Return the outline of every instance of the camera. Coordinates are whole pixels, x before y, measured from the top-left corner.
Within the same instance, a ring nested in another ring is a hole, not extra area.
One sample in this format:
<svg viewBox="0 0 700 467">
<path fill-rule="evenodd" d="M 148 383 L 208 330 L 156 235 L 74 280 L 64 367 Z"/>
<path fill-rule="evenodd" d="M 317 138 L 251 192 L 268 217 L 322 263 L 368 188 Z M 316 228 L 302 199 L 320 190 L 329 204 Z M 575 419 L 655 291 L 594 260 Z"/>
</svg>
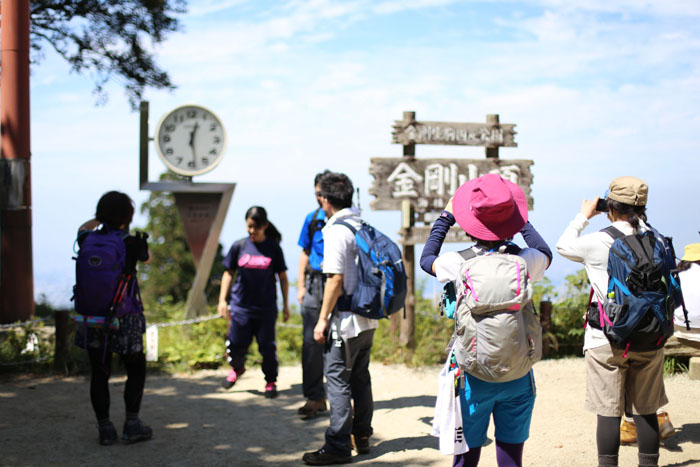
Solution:
<svg viewBox="0 0 700 467">
<path fill-rule="evenodd" d="M 609 211 L 608 202 L 607 198 L 600 198 L 597 202 L 595 209 L 599 212 L 607 212 Z"/>
</svg>

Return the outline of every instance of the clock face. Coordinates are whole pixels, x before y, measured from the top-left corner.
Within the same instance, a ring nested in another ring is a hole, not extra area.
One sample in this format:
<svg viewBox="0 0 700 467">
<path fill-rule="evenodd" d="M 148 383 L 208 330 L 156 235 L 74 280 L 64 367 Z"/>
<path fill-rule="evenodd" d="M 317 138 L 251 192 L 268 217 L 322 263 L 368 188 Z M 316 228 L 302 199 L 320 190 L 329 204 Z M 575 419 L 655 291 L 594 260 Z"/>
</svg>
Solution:
<svg viewBox="0 0 700 467">
<path fill-rule="evenodd" d="M 156 128 L 155 137 L 158 155 L 169 169 L 179 174 L 189 176 L 203 174 L 213 169 L 222 159 L 225 147 L 225 131 L 220 121 L 214 113 L 203 107 L 194 105 L 185 105 L 172 110 L 161 119 Z"/>
</svg>

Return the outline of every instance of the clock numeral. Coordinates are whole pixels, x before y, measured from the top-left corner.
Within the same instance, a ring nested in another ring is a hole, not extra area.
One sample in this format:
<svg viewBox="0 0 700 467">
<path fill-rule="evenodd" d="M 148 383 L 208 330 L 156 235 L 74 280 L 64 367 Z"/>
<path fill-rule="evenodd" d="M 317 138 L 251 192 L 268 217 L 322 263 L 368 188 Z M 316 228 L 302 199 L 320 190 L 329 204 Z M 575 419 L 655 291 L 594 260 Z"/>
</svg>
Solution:
<svg viewBox="0 0 700 467">
<path fill-rule="evenodd" d="M 217 124 L 215 123 L 211 123 L 210 126 L 210 131 L 216 131 L 217 127 Z"/>
<path fill-rule="evenodd" d="M 175 153 L 174 152 L 173 148 L 167 148 L 165 152 L 166 152 L 167 155 L 171 155 Z"/>
<path fill-rule="evenodd" d="M 217 154 L 216 149 L 211 149 L 209 152 L 210 155 L 215 155 Z"/>
<path fill-rule="evenodd" d="M 177 160 L 177 165 L 179 165 L 183 162 L 183 158 L 182 157 L 178 157 L 176 158 Z"/>
<path fill-rule="evenodd" d="M 171 137 L 168 135 L 164 135 L 163 137 L 163 141 L 166 142 L 166 143 L 171 141 Z"/>
<path fill-rule="evenodd" d="M 187 166 L 190 168 L 194 168 L 195 166 L 195 162 L 193 161 L 188 161 Z"/>
<path fill-rule="evenodd" d="M 196 118 L 196 114 L 197 114 L 196 110 L 189 110 L 186 112 L 187 118 Z"/>
<path fill-rule="evenodd" d="M 165 130 L 169 132 L 171 132 L 175 130 L 175 124 L 169 124 L 165 126 Z"/>
<path fill-rule="evenodd" d="M 203 165 L 207 165 L 209 164 L 209 160 L 208 157 L 203 157 L 202 156 L 201 161 Z"/>
<path fill-rule="evenodd" d="M 214 136 L 213 141 L 216 145 L 217 144 L 220 142 L 220 137 L 218 136 Z"/>
<path fill-rule="evenodd" d="M 185 116 L 182 114 L 180 114 L 175 117 L 176 122 L 177 121 L 182 122 L 185 120 Z"/>
</svg>

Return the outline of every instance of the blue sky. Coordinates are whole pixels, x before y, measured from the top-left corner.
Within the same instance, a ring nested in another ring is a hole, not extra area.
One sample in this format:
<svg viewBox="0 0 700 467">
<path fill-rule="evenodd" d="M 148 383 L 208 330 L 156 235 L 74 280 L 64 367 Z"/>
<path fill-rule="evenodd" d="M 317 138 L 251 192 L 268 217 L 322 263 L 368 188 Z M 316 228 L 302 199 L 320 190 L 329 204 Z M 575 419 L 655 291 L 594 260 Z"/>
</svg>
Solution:
<svg viewBox="0 0 700 467">
<path fill-rule="evenodd" d="M 262 204 L 283 235 L 283 247 L 293 279 L 300 250 L 296 244 L 304 215 L 314 208 L 313 175 L 324 168 L 347 173 L 360 188 L 363 216 L 394 239 L 401 222 L 399 212 L 369 210 L 369 157 L 400 157 L 401 146 L 391 144 L 392 123 L 408 110 L 416 111 L 417 120 L 479 122 L 489 113 L 498 113 L 502 123 L 516 123 L 518 148 L 501 148 L 501 159 L 534 159 L 533 208 L 529 218 L 552 247 L 585 198 L 603 194 L 612 177 L 635 174 L 650 185 L 648 212 L 651 223 L 675 240 L 676 249 L 700 240 L 700 211 L 697 187 L 700 183 L 700 3 L 693 1 L 641 2 L 637 1 L 561 0 L 481 2 L 440 0 L 368 1 L 292 0 L 284 1 L 207 0 L 189 2 L 189 13 L 182 17 L 184 29 L 155 50 L 160 64 L 167 69 L 178 88 L 173 92 L 149 91 L 151 136 L 161 115 L 189 102 L 209 107 L 225 122 L 228 140 L 224 161 L 212 172 L 194 181 L 238 183 L 220 240 L 226 248 L 245 234 L 243 216 L 249 206 Z M 109 85 L 110 99 L 105 106 L 95 107 L 91 77 L 71 73 L 67 64 L 47 50 L 44 61 L 32 69 L 31 98 L 35 291 L 56 304 L 68 304 L 74 272 L 72 245 L 77 226 L 92 216 L 97 199 L 104 192 L 115 188 L 126 192 L 140 205 L 149 194 L 138 190 L 138 113 L 131 112 L 118 81 Z M 419 145 L 417 157 L 483 158 L 483 149 Z M 556 255 L 547 276 L 557 283 L 580 267 Z M 164 170 L 151 144 L 150 172 L 152 181 Z M 595 217 L 588 231 L 605 227 L 604 219 Z M 137 215 L 133 227 L 145 226 L 145 219 Z M 419 270 L 418 281 L 428 278 Z"/>
</svg>

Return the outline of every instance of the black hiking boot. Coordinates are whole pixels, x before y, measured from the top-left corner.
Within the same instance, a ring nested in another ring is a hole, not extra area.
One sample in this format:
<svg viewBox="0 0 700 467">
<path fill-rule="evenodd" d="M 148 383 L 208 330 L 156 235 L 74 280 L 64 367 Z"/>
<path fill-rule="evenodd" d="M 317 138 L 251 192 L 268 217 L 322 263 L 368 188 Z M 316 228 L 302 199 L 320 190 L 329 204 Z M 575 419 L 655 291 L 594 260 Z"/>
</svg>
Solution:
<svg viewBox="0 0 700 467">
<path fill-rule="evenodd" d="M 124 424 L 122 437 L 122 441 L 128 444 L 151 439 L 152 435 L 152 429 L 143 423 L 140 419 L 136 418 L 137 419 L 128 419 Z"/>
</svg>

